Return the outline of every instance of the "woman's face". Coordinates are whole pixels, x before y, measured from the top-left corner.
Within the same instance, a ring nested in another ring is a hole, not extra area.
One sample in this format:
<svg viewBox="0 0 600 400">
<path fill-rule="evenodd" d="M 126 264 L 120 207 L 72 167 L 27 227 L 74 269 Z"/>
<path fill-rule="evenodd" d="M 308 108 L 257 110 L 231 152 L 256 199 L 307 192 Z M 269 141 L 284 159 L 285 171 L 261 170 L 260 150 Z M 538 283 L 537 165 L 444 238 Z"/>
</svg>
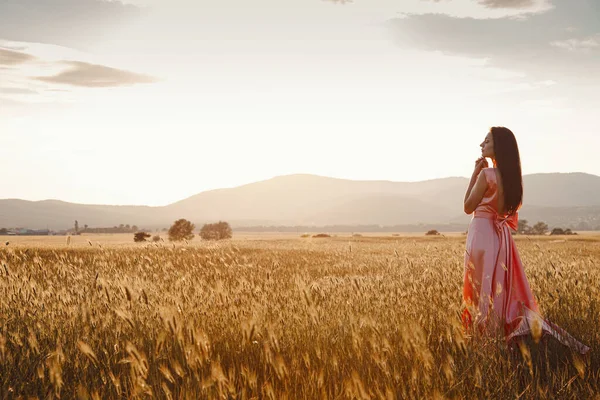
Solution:
<svg viewBox="0 0 600 400">
<path fill-rule="evenodd" d="M 493 141 L 493 136 L 491 132 L 489 132 L 485 138 L 485 139 L 480 145 L 483 157 L 491 158 L 495 158 L 494 146 Z"/>
</svg>

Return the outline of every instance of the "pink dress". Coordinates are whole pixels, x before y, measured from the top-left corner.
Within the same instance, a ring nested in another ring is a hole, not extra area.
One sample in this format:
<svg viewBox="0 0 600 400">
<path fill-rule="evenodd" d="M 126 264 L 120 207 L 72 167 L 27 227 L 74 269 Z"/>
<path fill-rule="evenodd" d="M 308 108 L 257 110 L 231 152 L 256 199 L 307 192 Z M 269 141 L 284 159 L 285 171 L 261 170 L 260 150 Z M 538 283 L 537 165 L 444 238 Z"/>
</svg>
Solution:
<svg viewBox="0 0 600 400">
<path fill-rule="evenodd" d="M 494 168 L 485 168 L 481 173 L 485 174 L 488 187 L 484 196 L 474 212 L 468 231 L 465 260 L 463 298 L 465 305 L 462 317 L 465 328 L 469 329 L 476 327 L 482 332 L 493 333 L 503 329 L 507 341 L 529 334 L 539 338 L 543 335 L 551 335 L 562 343 L 583 354 L 589 351 L 588 347 L 579 342 L 558 326 L 542 318 L 539 313 L 539 309 L 529 286 L 519 254 L 511 234 L 511 229 L 516 230 L 518 226 L 518 213 L 511 216 L 499 216 L 497 208 L 497 176 Z"/>
</svg>

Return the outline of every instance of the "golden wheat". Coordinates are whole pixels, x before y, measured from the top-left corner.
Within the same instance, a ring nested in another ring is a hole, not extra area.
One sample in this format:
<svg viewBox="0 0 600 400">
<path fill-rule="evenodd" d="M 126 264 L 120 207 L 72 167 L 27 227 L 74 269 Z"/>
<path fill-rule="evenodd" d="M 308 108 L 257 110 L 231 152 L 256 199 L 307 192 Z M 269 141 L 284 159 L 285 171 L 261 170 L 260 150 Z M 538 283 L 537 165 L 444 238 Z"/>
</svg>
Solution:
<svg viewBox="0 0 600 400">
<path fill-rule="evenodd" d="M 0 254 L 0 397 L 127 398 L 349 399 L 594 398 L 600 388 L 600 267 L 600 243 L 596 240 L 517 240 L 530 282 L 544 315 L 593 348 L 586 358 L 575 357 L 557 343 L 529 340 L 513 351 L 507 348 L 501 338 L 465 338 L 460 322 L 464 237 L 393 237 L 379 238 L 354 236 L 325 239 L 237 240 L 221 243 L 205 243 L 90 246 L 91 241 L 49 246 L 2 247 Z"/>
</svg>

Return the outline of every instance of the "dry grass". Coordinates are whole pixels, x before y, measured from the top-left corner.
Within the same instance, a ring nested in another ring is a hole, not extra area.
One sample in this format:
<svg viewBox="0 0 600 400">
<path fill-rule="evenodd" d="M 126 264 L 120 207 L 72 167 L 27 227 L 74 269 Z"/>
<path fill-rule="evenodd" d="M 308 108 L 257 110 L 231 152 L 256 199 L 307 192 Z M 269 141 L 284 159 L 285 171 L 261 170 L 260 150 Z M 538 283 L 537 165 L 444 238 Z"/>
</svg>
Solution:
<svg viewBox="0 0 600 400">
<path fill-rule="evenodd" d="M 600 267 L 600 243 L 597 238 L 537 240 L 519 238 L 518 244 L 533 289 L 545 315 L 593 348 L 587 358 L 579 358 L 552 342 L 544 346 L 531 343 L 515 353 L 508 350 L 502 340 L 488 339 L 467 340 L 459 324 L 461 301 L 464 237 L 336 237 L 329 239 L 299 239 L 236 240 L 225 243 L 201 244 L 196 240 L 187 245 L 106 243 L 101 237 L 74 237 L 68 248 L 66 242 L 24 243 L 17 240 L 0 250 L 0 397 L 127 398 L 149 397 L 166 398 L 312 399 L 515 398 L 593 398 L 600 389 Z"/>
</svg>

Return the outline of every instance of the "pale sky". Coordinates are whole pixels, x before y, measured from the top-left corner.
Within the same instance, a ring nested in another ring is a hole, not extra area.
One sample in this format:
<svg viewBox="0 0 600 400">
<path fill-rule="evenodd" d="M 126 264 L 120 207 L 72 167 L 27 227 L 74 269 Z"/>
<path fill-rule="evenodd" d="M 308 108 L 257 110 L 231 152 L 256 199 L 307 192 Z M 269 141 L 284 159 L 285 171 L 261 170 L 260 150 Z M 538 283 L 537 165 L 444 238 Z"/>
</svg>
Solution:
<svg viewBox="0 0 600 400">
<path fill-rule="evenodd" d="M 513 130 L 520 145 L 524 173 L 553 172 L 586 172 L 600 176 L 600 163 L 596 161 L 600 138 L 597 116 L 600 108 L 600 3 L 596 0 L 442 0 L 355 0 L 347 3 L 319 0 L 136 0 L 125 3 L 96 0 L 0 0 L 0 168 L 5 174 L 0 186 L 0 198 L 53 199 L 84 203 L 165 205 L 205 190 L 235 186 L 284 174 L 307 173 L 350 179 L 409 181 L 470 175 L 482 141 L 490 126 L 503 125 Z"/>
</svg>

